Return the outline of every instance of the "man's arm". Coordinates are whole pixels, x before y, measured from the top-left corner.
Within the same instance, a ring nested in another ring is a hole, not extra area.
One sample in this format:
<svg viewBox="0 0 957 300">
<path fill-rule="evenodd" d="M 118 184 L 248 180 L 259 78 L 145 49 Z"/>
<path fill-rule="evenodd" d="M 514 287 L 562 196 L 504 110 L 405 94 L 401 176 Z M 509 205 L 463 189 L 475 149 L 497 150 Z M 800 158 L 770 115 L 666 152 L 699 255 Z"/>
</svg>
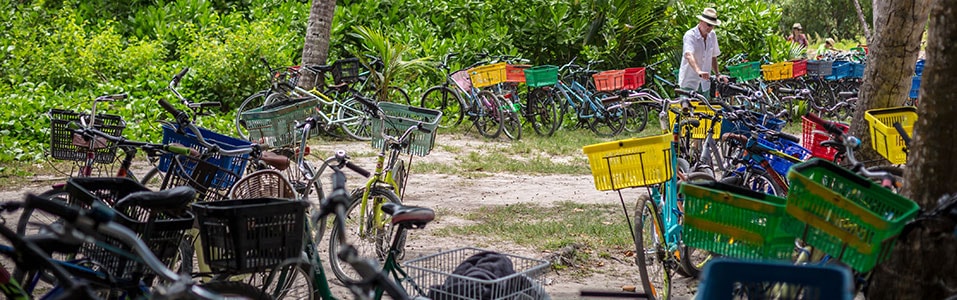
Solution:
<svg viewBox="0 0 957 300">
<path fill-rule="evenodd" d="M 701 69 L 698 64 L 694 57 L 693 52 L 695 51 L 694 46 L 694 39 L 692 35 L 686 34 L 683 39 L 683 50 L 685 59 L 687 60 L 689 64 L 698 76 L 708 81 L 710 74 L 701 71 Z"/>
</svg>

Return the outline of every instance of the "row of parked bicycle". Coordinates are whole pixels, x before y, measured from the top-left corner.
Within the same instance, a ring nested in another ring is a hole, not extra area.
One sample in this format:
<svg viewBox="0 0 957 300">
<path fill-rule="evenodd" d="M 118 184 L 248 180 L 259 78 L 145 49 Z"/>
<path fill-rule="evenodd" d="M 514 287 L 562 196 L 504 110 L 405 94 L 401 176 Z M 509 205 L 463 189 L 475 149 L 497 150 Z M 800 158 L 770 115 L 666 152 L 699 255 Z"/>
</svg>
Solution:
<svg viewBox="0 0 957 300">
<path fill-rule="evenodd" d="M 658 112 L 664 134 L 641 138 L 632 138 L 585 146 L 583 151 L 588 158 L 597 190 L 616 190 L 625 209 L 624 189 L 645 187 L 633 216 L 625 211 L 634 238 L 636 258 L 645 294 L 650 299 L 670 299 L 673 275 L 696 276 L 717 256 L 728 257 L 703 278 L 701 294 L 704 298 L 817 299 L 852 299 L 858 291 L 866 290 L 869 272 L 888 257 L 897 238 L 928 220 L 957 218 L 949 212 L 957 205 L 957 197 L 947 197 L 934 210 L 920 211 L 914 202 L 896 194 L 904 182 L 900 165 L 906 162 L 909 137 L 918 118 L 916 109 L 909 106 L 870 110 L 864 113 L 870 129 L 871 147 L 886 160 L 873 162 L 858 162 L 853 153 L 861 146 L 860 139 L 847 134 L 848 124 L 825 120 L 813 112 L 802 116 L 802 137 L 780 132 L 786 121 L 781 116 L 737 104 L 754 100 L 755 91 L 739 84 L 711 83 L 733 97 L 710 98 L 691 91 L 675 90 L 679 97 L 664 99 L 643 91 L 619 93 L 620 103 L 631 105 L 638 101 Z M 809 89 L 777 88 L 784 102 L 805 101 L 814 95 Z M 853 102 L 857 94 L 844 91 L 840 96 Z"/>
<path fill-rule="evenodd" d="M 176 91 L 188 68 L 175 75 L 167 87 L 182 104 L 157 101 L 172 120 L 163 124 L 163 140 L 159 143 L 124 139 L 125 119 L 95 111 L 98 103 L 123 100 L 125 94 L 101 96 L 93 101 L 92 113 L 51 109 L 51 157 L 75 163 L 69 179 L 45 192 L 5 206 L 7 211 L 22 210 L 14 230 L 5 227 L 1 232 L 11 244 L 0 251 L 12 259 L 9 282 L 0 282 L 1 290 L 11 297 L 45 296 L 54 299 L 219 299 L 224 296 L 248 299 L 335 299 L 319 246 L 324 239 L 327 216 L 333 215 L 327 262 L 338 280 L 359 299 L 378 299 L 385 295 L 398 300 L 417 295 L 443 299 L 474 299 L 491 297 L 547 297 L 541 282 L 549 264 L 545 261 L 506 254 L 498 254 L 512 262 L 515 272 L 494 280 L 494 292 L 487 291 L 487 282 L 453 273 L 459 263 L 477 255 L 488 255 L 486 250 L 471 248 L 454 249 L 398 263 L 405 255 L 406 230 L 422 228 L 435 217 L 433 209 L 401 205 L 408 168 L 404 155 L 426 155 L 431 151 L 442 112 L 389 102 L 378 102 L 354 92 L 344 99 L 328 97 L 330 105 L 318 106 L 315 98 L 293 97 L 287 93 L 267 93 L 261 103 L 248 102 L 237 123 L 246 135 L 238 138 L 196 126 L 197 117 L 210 113 L 219 103 L 194 103 Z M 379 151 L 375 171 L 369 172 L 354 163 L 342 150 L 318 161 L 307 146 L 307 140 L 330 125 L 349 126 L 358 120 L 368 125 L 353 133 L 364 134 Z M 350 169 L 369 179 L 357 189 L 347 190 L 341 169 Z M 150 169 L 141 174 L 132 168 L 137 153 L 146 153 Z M 276 86 L 297 88 L 284 78 Z M 340 113 L 331 118 L 324 109 L 334 109 Z M 313 66 L 318 70 L 333 70 L 336 66 Z M 331 173 L 332 181 L 320 180 Z"/>
</svg>

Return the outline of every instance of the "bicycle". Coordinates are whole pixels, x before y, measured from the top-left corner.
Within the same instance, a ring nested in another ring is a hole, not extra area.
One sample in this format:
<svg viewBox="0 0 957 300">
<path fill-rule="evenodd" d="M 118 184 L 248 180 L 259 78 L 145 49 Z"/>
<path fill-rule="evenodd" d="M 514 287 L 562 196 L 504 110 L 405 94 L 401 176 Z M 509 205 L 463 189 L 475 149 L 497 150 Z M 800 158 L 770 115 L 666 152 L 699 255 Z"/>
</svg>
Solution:
<svg viewBox="0 0 957 300">
<path fill-rule="evenodd" d="M 580 125 L 587 125 L 595 134 L 606 137 L 615 136 L 623 130 L 625 112 L 615 102 L 618 98 L 613 94 L 606 92 L 599 92 L 595 93 L 588 91 L 586 87 L 575 81 L 566 84 L 563 80 L 558 80 L 554 86 L 542 88 L 546 91 L 553 94 L 561 104 L 558 121 L 555 127 L 560 127 L 565 116 L 570 113 L 574 115 Z M 568 75 L 564 78 L 573 78 L 588 70 L 573 64 L 574 59 L 559 68 L 559 74 L 568 69 Z"/>
<path fill-rule="evenodd" d="M 356 239 L 350 242 L 358 248 L 362 256 L 383 258 L 387 255 L 386 249 L 389 237 L 394 236 L 394 228 L 388 224 L 387 217 L 382 214 L 382 206 L 386 203 L 401 203 L 407 177 L 407 166 L 399 157 L 403 152 L 423 156 L 430 152 L 434 138 L 434 131 L 441 118 L 441 112 L 383 102 L 375 103 L 360 97 L 360 101 L 367 106 L 369 111 L 374 111 L 380 138 L 376 139 L 374 145 L 379 147 L 380 151 L 376 162 L 376 167 L 363 187 L 352 192 L 353 201 L 347 209 L 347 226 L 333 226 L 332 231 L 334 235 L 344 230 L 350 239 Z M 337 278 L 343 281 L 355 280 L 359 278 L 330 257 L 332 269 Z M 332 240 L 329 245 L 330 253 L 339 246 L 339 241 Z M 319 169 L 320 175 L 330 160 Z M 403 246 L 405 236 L 401 237 Z"/>
<path fill-rule="evenodd" d="M 329 133 L 334 127 L 339 127 L 349 136 L 357 140 L 370 140 L 371 136 L 369 130 L 370 122 L 369 117 L 362 112 L 361 104 L 356 101 L 353 96 L 359 93 L 349 89 L 331 89 L 326 93 L 318 90 L 319 86 L 306 90 L 285 80 L 280 79 L 288 77 L 299 77 L 295 73 L 287 75 L 274 76 L 268 89 L 258 92 L 246 98 L 240 106 L 234 122 L 238 133 L 243 139 L 249 139 L 252 134 L 250 131 L 258 129 L 257 127 L 250 128 L 245 119 L 249 115 L 280 106 L 298 103 L 297 107 L 303 108 L 311 106 L 315 106 L 322 123 L 316 128 Z M 294 71 L 287 70 L 286 72 L 300 72 L 304 70 L 318 74 L 317 81 L 325 79 L 318 77 L 326 72 L 336 69 L 337 65 L 328 66 L 306 66 Z M 339 88 L 346 86 L 345 81 L 335 86 Z M 264 64 L 269 68 L 268 63 L 263 59 Z M 275 72 L 271 68 L 269 72 Z"/>
<path fill-rule="evenodd" d="M 446 54 L 441 61 L 436 67 L 443 72 L 445 80 L 440 84 L 428 88 L 423 94 L 420 100 L 420 106 L 423 108 L 435 109 L 442 112 L 444 118 L 440 126 L 444 128 L 456 126 L 460 124 L 466 111 L 468 111 L 467 106 L 462 95 L 471 98 L 470 92 L 471 82 L 458 82 L 464 80 L 469 80 L 463 69 L 452 73 L 449 64 L 449 59 L 455 57 L 457 53 L 452 52 Z"/>
<path fill-rule="evenodd" d="M 704 173 L 686 173 L 680 167 L 677 154 L 680 146 L 678 142 L 682 128 L 698 120 L 681 120 L 681 116 L 689 111 L 690 103 L 685 97 L 674 100 L 662 100 L 662 115 L 669 109 L 678 117 L 672 127 L 672 133 L 649 137 L 623 140 L 586 146 L 583 151 L 588 155 L 597 190 L 617 190 L 636 247 L 636 260 L 645 293 L 652 299 L 670 299 L 671 279 L 673 272 L 687 276 L 696 276 L 705 262 L 711 259 L 711 255 L 686 246 L 681 241 L 682 215 L 682 201 L 678 191 L 678 180 L 714 179 Z M 630 187 L 646 187 L 647 193 L 639 197 L 634 219 L 630 219 L 620 189 Z M 671 107 L 676 103 L 682 108 Z"/>
<path fill-rule="evenodd" d="M 151 290 L 141 282 L 136 281 L 125 283 L 136 287 L 129 290 L 133 295 L 146 296 L 158 299 L 224 299 L 219 295 L 237 296 L 249 299 L 270 299 L 253 287 L 236 282 L 214 281 L 201 286 L 194 283 L 189 277 L 183 276 L 165 266 L 163 262 L 154 255 L 149 246 L 131 230 L 113 221 L 114 211 L 102 205 L 94 204 L 90 210 L 83 210 L 30 194 L 25 199 L 22 206 L 55 215 L 63 222 L 58 226 L 51 227 L 47 233 L 53 236 L 38 236 L 38 240 L 47 239 L 45 245 L 55 248 L 69 247 L 87 241 L 94 240 L 120 257 L 135 258 L 136 262 L 143 264 L 166 283 Z M 68 262 L 45 260 L 50 262 L 45 268 L 51 270 L 59 279 L 55 285 L 66 284 L 69 289 L 71 280 L 63 280 L 64 273 L 68 273 L 69 278 L 83 278 L 89 282 L 113 287 L 117 279 L 100 271 L 96 271 Z M 181 203 L 186 203 L 191 195 L 190 191 L 174 195 L 169 192 L 162 192 L 154 194 L 142 193 L 136 196 L 130 196 L 118 202 L 134 201 L 146 205 L 147 201 L 138 201 L 132 199 L 161 199 L 170 200 L 177 199 Z M 7 255 L 14 253 L 22 253 L 15 243 L 14 247 L 0 247 L 0 251 Z M 4 227 L 0 232 L 9 239 L 12 232 Z M 130 250 L 118 248 L 112 243 L 118 243 Z M 112 242 L 103 241 L 102 237 L 111 238 Z M 27 268 L 36 267 L 24 264 L 18 264 Z M 50 250 L 39 250 L 46 254 Z M 33 285 L 25 287 L 32 290 Z M 21 289 L 22 294 L 28 292 Z M 8 212 L 11 206 L 6 206 Z M 157 202 L 156 206 L 163 205 Z"/>
</svg>

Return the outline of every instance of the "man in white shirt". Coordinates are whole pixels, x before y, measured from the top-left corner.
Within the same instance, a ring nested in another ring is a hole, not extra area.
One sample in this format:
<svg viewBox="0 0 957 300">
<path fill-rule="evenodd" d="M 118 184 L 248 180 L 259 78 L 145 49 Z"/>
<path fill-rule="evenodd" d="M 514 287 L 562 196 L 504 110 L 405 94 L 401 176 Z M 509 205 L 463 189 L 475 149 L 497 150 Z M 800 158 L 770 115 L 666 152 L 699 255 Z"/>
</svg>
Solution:
<svg viewBox="0 0 957 300">
<path fill-rule="evenodd" d="M 721 54 L 717 39 L 713 29 L 721 23 L 717 18 L 717 14 L 715 8 L 707 8 L 698 16 L 699 22 L 696 27 L 690 29 L 683 35 L 683 54 L 679 71 L 678 86 L 684 89 L 702 92 L 707 92 L 711 90 L 709 81 L 713 73 L 719 79 L 726 80 L 719 72 L 717 57 Z M 704 93 L 711 97 L 710 93 Z"/>
</svg>

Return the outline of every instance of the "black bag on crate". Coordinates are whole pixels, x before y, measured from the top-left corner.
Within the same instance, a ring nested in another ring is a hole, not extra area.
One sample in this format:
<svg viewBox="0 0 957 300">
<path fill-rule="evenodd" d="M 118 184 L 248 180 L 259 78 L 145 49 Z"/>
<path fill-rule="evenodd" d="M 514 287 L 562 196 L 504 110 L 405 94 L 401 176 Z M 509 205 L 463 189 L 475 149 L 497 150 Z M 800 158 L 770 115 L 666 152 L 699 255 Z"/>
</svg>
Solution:
<svg viewBox="0 0 957 300">
<path fill-rule="evenodd" d="M 543 289 L 535 288 L 535 282 L 526 276 L 515 276 L 505 281 L 496 281 L 499 279 L 508 277 L 516 274 L 511 259 L 507 256 L 500 253 L 489 251 L 485 251 L 473 255 L 461 263 L 453 270 L 452 274 L 479 280 L 478 281 L 465 279 L 450 275 L 442 285 L 431 287 L 428 297 L 435 300 L 468 299 L 496 299 L 504 295 L 508 295 L 507 299 L 551 299 L 546 293 L 538 293 Z M 490 284 L 480 284 L 479 281 L 495 281 Z"/>
</svg>

